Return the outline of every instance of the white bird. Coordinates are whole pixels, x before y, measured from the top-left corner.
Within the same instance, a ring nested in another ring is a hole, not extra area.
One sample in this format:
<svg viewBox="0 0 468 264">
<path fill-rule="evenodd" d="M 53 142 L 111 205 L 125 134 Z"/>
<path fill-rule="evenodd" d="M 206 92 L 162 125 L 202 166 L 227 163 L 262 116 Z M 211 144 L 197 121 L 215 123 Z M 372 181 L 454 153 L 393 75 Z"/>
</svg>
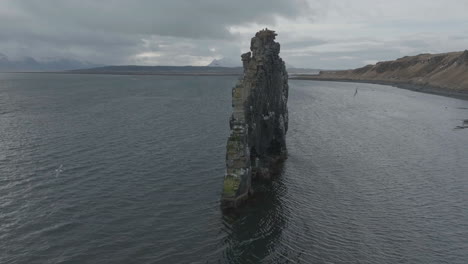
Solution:
<svg viewBox="0 0 468 264">
<path fill-rule="evenodd" d="M 55 176 L 58 177 L 59 176 L 62 171 L 63 173 L 63 165 L 62 164 L 59 166 L 60 167 L 55 170 L 56 174 Z"/>
</svg>

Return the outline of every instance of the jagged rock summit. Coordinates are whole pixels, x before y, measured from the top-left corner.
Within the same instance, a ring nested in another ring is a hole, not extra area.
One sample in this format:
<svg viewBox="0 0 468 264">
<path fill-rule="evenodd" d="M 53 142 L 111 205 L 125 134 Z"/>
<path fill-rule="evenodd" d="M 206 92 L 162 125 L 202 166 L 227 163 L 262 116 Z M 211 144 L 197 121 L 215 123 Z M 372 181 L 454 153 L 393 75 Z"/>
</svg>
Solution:
<svg viewBox="0 0 468 264">
<path fill-rule="evenodd" d="M 230 122 L 231 133 L 227 143 L 226 164 L 226 173 L 224 177 L 224 186 L 221 204 L 223 208 L 234 208 L 247 199 L 252 190 L 252 179 L 264 178 L 269 179 L 276 164 L 287 158 L 286 141 L 285 137 L 288 129 L 288 111 L 287 107 L 288 93 L 288 76 L 284 62 L 279 56 L 280 44 L 274 41 L 277 34 L 271 30 L 265 29 L 256 33 L 251 42 L 250 52 L 241 55 L 244 71 L 243 76 L 232 90 L 232 99 L 233 111 Z"/>
</svg>

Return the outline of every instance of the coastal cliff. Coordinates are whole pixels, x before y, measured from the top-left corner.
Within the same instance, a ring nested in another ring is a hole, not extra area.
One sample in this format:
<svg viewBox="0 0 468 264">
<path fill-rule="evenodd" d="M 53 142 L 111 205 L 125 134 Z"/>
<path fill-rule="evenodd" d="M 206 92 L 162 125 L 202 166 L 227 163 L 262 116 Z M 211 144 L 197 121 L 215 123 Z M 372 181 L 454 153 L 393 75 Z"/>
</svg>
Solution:
<svg viewBox="0 0 468 264">
<path fill-rule="evenodd" d="M 463 52 L 455 52 L 439 54 L 422 54 L 415 56 L 408 56 L 392 61 L 379 62 L 374 65 L 368 65 L 364 67 L 352 70 L 334 71 L 323 71 L 318 75 L 300 75 L 297 79 L 330 80 L 359 81 L 387 84 L 403 85 L 403 88 L 411 88 L 411 84 L 414 90 L 428 88 L 432 88 L 434 92 L 443 91 L 458 93 L 468 93 L 468 49 Z"/>
<path fill-rule="evenodd" d="M 277 163 L 286 158 L 287 154 L 285 137 L 288 129 L 288 112 L 287 108 L 288 92 L 288 75 L 283 61 L 279 56 L 280 44 L 274 41 L 277 34 L 273 31 L 265 29 L 256 33 L 251 42 L 250 52 L 241 55 L 244 72 L 243 76 L 232 90 L 232 100 L 233 112 L 229 122 L 231 131 L 227 144 L 226 153 L 226 173 L 224 177 L 224 184 L 222 198 L 222 208 L 234 208 L 247 199 L 252 190 L 252 179 L 262 178 L 269 179 L 273 169 Z"/>
</svg>

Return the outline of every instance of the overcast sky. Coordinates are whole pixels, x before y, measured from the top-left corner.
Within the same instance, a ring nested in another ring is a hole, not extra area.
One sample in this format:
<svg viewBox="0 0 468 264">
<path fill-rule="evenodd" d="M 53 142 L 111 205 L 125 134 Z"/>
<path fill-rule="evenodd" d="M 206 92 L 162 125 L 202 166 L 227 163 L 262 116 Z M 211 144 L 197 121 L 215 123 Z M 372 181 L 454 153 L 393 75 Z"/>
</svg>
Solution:
<svg viewBox="0 0 468 264">
<path fill-rule="evenodd" d="M 425 52 L 435 53 L 468 49 L 468 0 L 234 0 L 76 0 L 0 0 L 0 52 L 11 58 L 30 56 L 36 58 L 70 58 L 102 64 L 181 65 L 205 65 L 216 59 L 224 57 L 234 60 L 240 60 L 240 54 L 247 51 L 253 34 L 260 29 L 266 27 L 276 30 L 279 35 L 277 39 L 281 44 L 281 55 L 287 63 L 296 67 L 323 68 L 333 69 L 358 67 L 367 64 Z"/>
</svg>

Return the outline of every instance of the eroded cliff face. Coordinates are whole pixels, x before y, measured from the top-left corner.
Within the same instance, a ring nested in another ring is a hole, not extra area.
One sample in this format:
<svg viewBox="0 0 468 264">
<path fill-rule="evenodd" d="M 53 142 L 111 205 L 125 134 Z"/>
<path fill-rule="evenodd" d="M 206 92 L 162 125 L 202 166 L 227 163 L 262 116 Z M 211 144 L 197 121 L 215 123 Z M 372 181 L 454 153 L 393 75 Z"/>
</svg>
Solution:
<svg viewBox="0 0 468 264">
<path fill-rule="evenodd" d="M 288 112 L 287 108 L 288 90 L 288 76 L 286 71 L 285 64 L 279 56 L 280 44 L 274 41 L 276 32 L 266 29 L 256 33 L 251 42 L 251 52 L 246 53 L 241 56 L 245 74 L 232 91 L 232 97 L 233 113 L 230 120 L 231 134 L 227 142 L 226 165 L 226 174 L 224 178 L 224 186 L 222 200 L 222 207 L 227 208 L 236 207 L 249 196 L 252 190 L 252 179 L 261 178 L 270 178 L 273 169 L 277 163 L 286 158 L 287 154 L 285 137 L 288 129 Z"/>
</svg>

